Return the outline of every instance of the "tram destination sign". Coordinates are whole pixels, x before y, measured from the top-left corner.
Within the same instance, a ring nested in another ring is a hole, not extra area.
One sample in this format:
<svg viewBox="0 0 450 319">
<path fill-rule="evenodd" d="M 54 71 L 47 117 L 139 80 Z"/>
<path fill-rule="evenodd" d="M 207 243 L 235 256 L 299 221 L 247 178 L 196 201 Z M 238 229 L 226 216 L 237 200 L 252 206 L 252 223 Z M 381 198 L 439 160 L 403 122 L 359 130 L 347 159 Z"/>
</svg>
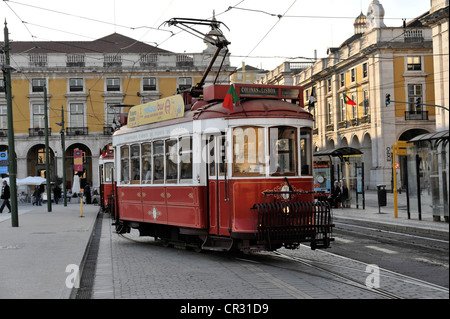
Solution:
<svg viewBox="0 0 450 319">
<path fill-rule="evenodd" d="M 299 99 L 300 96 L 302 96 L 302 88 L 294 86 L 286 86 L 264 85 L 244 84 L 240 84 L 236 83 L 235 85 L 238 94 L 240 98 L 255 98 L 288 99 Z"/>
</svg>

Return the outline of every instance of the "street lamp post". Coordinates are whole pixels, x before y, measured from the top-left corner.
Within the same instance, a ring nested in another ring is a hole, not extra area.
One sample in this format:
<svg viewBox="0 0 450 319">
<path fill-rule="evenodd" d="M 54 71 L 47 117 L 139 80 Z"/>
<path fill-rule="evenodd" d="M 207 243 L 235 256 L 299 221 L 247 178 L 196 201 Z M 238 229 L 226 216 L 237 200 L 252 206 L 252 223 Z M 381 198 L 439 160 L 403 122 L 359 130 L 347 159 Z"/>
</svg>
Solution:
<svg viewBox="0 0 450 319">
<path fill-rule="evenodd" d="M 45 163 L 46 170 L 46 174 L 47 196 L 47 208 L 48 212 L 52 212 L 51 195 L 51 180 L 50 163 L 49 144 L 48 123 L 47 97 L 47 91 L 46 84 L 44 84 L 44 110 L 45 132 L 45 145 L 46 165 Z"/>
<path fill-rule="evenodd" d="M 61 106 L 61 122 L 56 122 L 57 125 L 61 126 L 61 132 L 60 130 L 61 137 L 62 157 L 63 177 L 63 190 L 64 206 L 67 206 L 67 202 L 66 181 L 66 159 L 65 142 L 65 138 L 64 117 L 64 108 L 65 107 Z"/>
<path fill-rule="evenodd" d="M 12 227 L 19 227 L 18 218 L 17 195 L 16 179 L 17 173 L 17 166 L 14 139 L 13 117 L 12 108 L 12 99 L 11 76 L 11 71 L 15 69 L 10 66 L 9 45 L 9 38 L 7 25 L 5 20 L 4 35 L 4 41 L 5 63 L 2 67 L 4 77 L 7 106 L 8 137 L 8 144 L 9 176 L 10 182 L 11 204 L 11 219 Z"/>
</svg>

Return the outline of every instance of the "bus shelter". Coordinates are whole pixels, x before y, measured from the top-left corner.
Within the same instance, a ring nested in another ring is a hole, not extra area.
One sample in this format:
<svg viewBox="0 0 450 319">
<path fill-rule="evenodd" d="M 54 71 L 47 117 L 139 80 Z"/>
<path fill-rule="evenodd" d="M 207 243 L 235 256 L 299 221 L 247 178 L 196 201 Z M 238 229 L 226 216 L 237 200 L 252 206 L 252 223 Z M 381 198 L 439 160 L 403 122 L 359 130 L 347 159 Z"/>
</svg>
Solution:
<svg viewBox="0 0 450 319">
<path fill-rule="evenodd" d="M 443 131 L 423 134 L 412 138 L 409 142 L 414 144 L 414 147 L 410 148 L 407 158 L 408 209 L 412 212 L 418 214 L 419 219 L 422 219 L 422 215 L 432 215 L 434 221 L 449 221 L 449 194 L 448 190 L 449 178 L 448 172 L 449 166 L 448 156 L 449 148 L 449 129 Z"/>
<path fill-rule="evenodd" d="M 314 187 L 316 192 L 320 192 L 326 194 L 332 193 L 337 184 L 340 184 L 342 194 L 348 194 L 343 198 L 342 205 L 348 207 L 365 208 L 364 179 L 364 164 L 362 160 L 362 151 L 351 147 L 340 147 L 335 149 L 318 151 L 314 153 L 314 168 L 313 172 L 314 178 Z"/>
</svg>

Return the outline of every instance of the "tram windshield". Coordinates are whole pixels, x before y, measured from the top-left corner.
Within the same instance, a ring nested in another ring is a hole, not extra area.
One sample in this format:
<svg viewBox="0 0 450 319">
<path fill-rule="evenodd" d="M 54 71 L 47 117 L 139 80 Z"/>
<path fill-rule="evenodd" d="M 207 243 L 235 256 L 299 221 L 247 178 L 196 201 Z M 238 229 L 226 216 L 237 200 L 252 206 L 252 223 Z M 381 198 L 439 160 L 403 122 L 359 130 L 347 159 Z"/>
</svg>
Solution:
<svg viewBox="0 0 450 319">
<path fill-rule="evenodd" d="M 242 176 L 271 176 L 287 176 L 312 175 L 312 141 L 310 128 L 303 128 L 299 129 L 291 126 L 278 126 L 268 128 L 268 153 L 266 156 L 265 128 L 259 127 L 246 126 L 233 128 L 233 142 L 232 146 L 233 158 L 233 176 L 239 177 Z M 268 173 L 266 170 L 268 166 Z"/>
</svg>

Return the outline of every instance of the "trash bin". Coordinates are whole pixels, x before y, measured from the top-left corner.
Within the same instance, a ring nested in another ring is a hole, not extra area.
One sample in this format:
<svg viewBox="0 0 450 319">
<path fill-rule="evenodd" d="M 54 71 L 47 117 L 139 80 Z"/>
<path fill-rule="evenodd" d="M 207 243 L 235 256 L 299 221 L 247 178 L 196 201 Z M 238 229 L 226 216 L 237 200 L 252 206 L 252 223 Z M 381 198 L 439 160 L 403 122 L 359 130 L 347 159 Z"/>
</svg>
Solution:
<svg viewBox="0 0 450 319">
<path fill-rule="evenodd" d="M 385 206 L 387 205 L 386 194 L 386 185 L 382 184 L 378 184 L 377 187 L 378 203 L 379 207 L 381 206 Z"/>
</svg>

